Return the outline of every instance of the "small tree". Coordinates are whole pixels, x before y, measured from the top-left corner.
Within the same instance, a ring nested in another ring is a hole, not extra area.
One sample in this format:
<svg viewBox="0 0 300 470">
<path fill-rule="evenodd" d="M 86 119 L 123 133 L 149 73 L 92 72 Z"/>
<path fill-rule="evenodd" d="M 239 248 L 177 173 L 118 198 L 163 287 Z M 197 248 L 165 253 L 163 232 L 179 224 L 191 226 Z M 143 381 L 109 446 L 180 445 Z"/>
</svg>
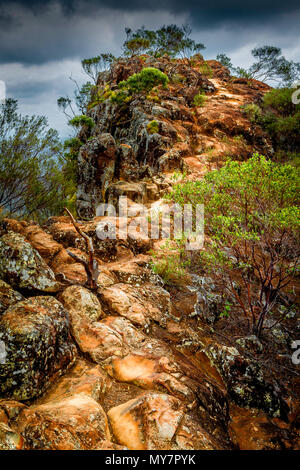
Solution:
<svg viewBox="0 0 300 470">
<path fill-rule="evenodd" d="M 20 116 L 17 112 L 17 100 L 8 99 L 0 107 L 0 204 L 2 211 L 2 215 L 10 215 L 42 220 L 50 215 L 56 215 L 60 213 L 64 205 L 69 205 L 75 192 L 75 178 L 73 165 L 64 159 L 57 131 L 48 127 L 47 119 L 42 116 Z"/>
<path fill-rule="evenodd" d="M 300 226 L 299 193 L 300 174 L 298 170 L 289 165 L 279 165 L 257 154 L 246 162 L 228 162 L 221 170 L 210 173 L 201 181 L 177 184 L 169 197 L 180 204 L 189 203 L 195 204 L 204 203 L 205 207 L 206 245 L 200 256 L 200 263 L 203 268 L 212 272 L 222 280 L 229 297 L 234 297 L 239 307 L 252 325 L 253 331 L 256 335 L 260 335 L 266 315 L 272 311 L 283 289 L 289 284 L 299 268 L 299 230 Z"/>
<path fill-rule="evenodd" d="M 231 59 L 224 54 L 220 54 L 216 57 L 222 64 L 229 68 L 232 73 L 245 78 L 253 78 L 262 81 L 273 81 L 279 84 L 289 85 L 300 76 L 300 63 L 289 61 L 283 56 L 280 48 L 266 45 L 266 46 L 255 48 L 250 52 L 256 61 L 247 69 L 238 67 L 236 68 L 231 64 Z"/>
<path fill-rule="evenodd" d="M 193 54 L 197 53 L 206 47 L 201 43 L 197 43 L 190 37 L 192 32 L 191 27 L 187 25 L 180 26 L 173 24 L 169 25 L 163 25 L 162 27 L 155 31 L 148 30 L 143 27 L 133 31 L 129 28 L 125 28 L 127 38 L 123 46 L 123 48 L 125 55 L 139 54 L 144 52 L 156 56 L 160 56 L 166 54 L 172 57 L 179 56 L 184 57 L 188 57 Z"/>
<path fill-rule="evenodd" d="M 99 55 L 98 56 L 82 60 L 81 63 L 83 71 L 92 79 L 95 84 L 97 83 L 97 80 L 100 72 L 102 72 L 108 69 L 108 68 L 115 59 L 115 57 L 110 53 L 103 53 Z"/>
</svg>

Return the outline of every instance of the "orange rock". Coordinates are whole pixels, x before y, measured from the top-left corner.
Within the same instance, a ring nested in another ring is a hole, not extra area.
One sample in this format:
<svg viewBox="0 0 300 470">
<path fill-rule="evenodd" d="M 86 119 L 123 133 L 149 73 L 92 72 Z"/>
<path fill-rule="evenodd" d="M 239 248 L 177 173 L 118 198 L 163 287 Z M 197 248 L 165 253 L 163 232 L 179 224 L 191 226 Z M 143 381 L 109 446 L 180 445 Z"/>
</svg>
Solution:
<svg viewBox="0 0 300 470">
<path fill-rule="evenodd" d="M 186 409 L 179 400 L 166 394 L 152 393 L 147 393 L 109 410 L 108 415 L 112 429 L 118 443 L 125 445 L 130 449 L 139 450 L 154 450 L 209 449 L 211 450 L 221 448 L 214 439 L 210 438 L 208 434 L 203 430 L 199 424 L 194 422 L 186 416 Z"/>
<path fill-rule="evenodd" d="M 12 430 L 8 425 L 2 422 L 2 424 L 0 421 L 0 450 L 19 450 L 23 449 L 24 441 L 24 440 L 21 434 Z"/>
<path fill-rule="evenodd" d="M 79 393 L 69 397 L 32 407 L 23 411 L 19 417 L 17 425 L 24 438 L 26 448 L 45 450 L 87 450 L 96 449 L 101 445 L 102 441 L 110 440 L 110 434 L 106 416 L 100 404 L 85 393 Z"/>
<path fill-rule="evenodd" d="M 62 245 L 53 240 L 52 236 L 48 234 L 44 231 L 37 225 L 32 225 L 25 228 L 24 233 L 26 238 L 35 249 L 39 252 L 42 257 L 48 264 L 58 252 L 62 249 Z"/>
</svg>

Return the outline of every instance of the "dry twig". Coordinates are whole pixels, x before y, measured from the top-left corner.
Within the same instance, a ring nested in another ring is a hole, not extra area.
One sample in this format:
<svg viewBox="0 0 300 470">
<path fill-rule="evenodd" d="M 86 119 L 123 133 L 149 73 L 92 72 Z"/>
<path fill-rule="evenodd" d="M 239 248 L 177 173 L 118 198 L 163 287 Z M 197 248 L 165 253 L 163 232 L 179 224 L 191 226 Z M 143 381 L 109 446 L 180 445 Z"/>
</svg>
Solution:
<svg viewBox="0 0 300 470">
<path fill-rule="evenodd" d="M 90 288 L 95 289 L 97 288 L 97 281 L 99 274 L 99 268 L 97 260 L 94 257 L 94 251 L 92 239 L 86 234 L 82 231 L 80 227 L 75 220 L 73 216 L 66 207 L 65 210 L 69 216 L 74 227 L 79 235 L 85 240 L 87 248 L 88 254 L 88 261 L 87 261 L 75 254 L 67 250 L 68 254 L 74 259 L 84 265 L 87 275 Z"/>
</svg>

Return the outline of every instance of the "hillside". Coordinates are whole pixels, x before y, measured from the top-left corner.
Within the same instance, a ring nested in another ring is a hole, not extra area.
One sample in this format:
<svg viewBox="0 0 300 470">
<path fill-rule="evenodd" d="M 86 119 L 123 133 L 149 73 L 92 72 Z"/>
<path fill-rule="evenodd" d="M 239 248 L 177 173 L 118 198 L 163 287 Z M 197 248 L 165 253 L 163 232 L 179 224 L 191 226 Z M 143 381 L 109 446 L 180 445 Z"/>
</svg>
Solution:
<svg viewBox="0 0 300 470">
<path fill-rule="evenodd" d="M 228 159 L 246 162 L 255 152 L 270 158 L 274 152 L 270 138 L 260 126 L 250 121 L 241 107 L 251 103 L 259 104 L 270 86 L 256 80 L 232 77 L 227 68 L 216 61 L 205 61 L 199 56 L 193 60 L 143 56 L 120 59 L 98 78 L 98 102 L 92 103 L 87 114 L 96 123 L 92 129 L 83 127 L 78 134 L 82 144 L 78 156 L 77 227 L 92 240 L 96 263 L 96 285 L 92 286 L 86 267 L 89 253 L 85 241 L 68 215 L 49 218 L 42 226 L 34 222 L 6 219 L 0 222 L 0 344 L 5 347 L 0 358 L 0 449 L 144 449 L 149 450 L 216 449 L 299 449 L 299 369 L 291 360 L 291 344 L 297 337 L 297 315 L 290 315 L 284 323 L 270 324 L 259 339 L 250 333 L 239 311 L 234 308 L 230 319 L 220 315 L 224 308 L 222 291 L 215 276 L 196 269 L 194 257 L 186 271 L 184 282 L 168 283 L 153 270 L 151 249 L 163 258 L 169 254 L 163 239 L 153 240 L 141 232 L 134 238 L 100 239 L 95 229 L 115 224 L 115 216 L 96 216 L 97 207 L 104 202 L 116 205 L 120 196 L 126 196 L 130 208 L 136 203 L 145 205 L 147 218 L 164 202 L 164 196 L 172 191 L 177 177 L 185 182 L 201 180 L 206 173 L 221 168 Z M 168 76 L 168 87 L 157 86 L 145 94 L 138 94 L 121 106 L 102 96 L 107 83 L 113 93 L 120 83 L 146 67 L 155 67 Z M 137 214 L 128 219 L 126 223 L 140 220 Z M 299 287 L 296 279 L 292 286 L 295 293 Z M 288 302 L 290 293 L 284 292 Z"/>
</svg>

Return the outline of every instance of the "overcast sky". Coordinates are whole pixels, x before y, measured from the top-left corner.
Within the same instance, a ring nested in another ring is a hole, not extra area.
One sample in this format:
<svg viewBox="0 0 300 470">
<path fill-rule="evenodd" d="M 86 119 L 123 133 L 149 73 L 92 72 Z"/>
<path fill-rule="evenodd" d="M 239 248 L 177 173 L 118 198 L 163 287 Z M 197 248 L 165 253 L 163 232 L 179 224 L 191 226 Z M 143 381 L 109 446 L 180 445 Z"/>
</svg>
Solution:
<svg viewBox="0 0 300 470">
<path fill-rule="evenodd" d="M 111 52 L 116 55 L 120 54 L 120 48 L 125 39 L 124 27 L 138 28 L 143 25 L 154 30 L 164 24 L 180 24 L 189 23 L 193 30 L 192 36 L 198 42 L 203 42 L 206 46 L 204 53 L 206 59 L 215 58 L 218 53 L 225 53 L 231 57 L 235 65 L 246 66 L 251 64 L 251 48 L 267 44 L 279 46 L 288 60 L 300 61 L 300 7 L 299 0 L 253 0 L 249 2 L 238 0 L 179 0 L 153 0 L 149 1 L 127 0 L 123 1 L 111 0 L 50 0 L 18 1 L 0 0 L 0 80 L 6 81 L 7 95 L 18 99 L 21 112 L 29 114 L 43 114 L 47 116 L 51 125 L 59 130 L 64 138 L 68 133 L 65 117 L 57 110 L 56 99 L 62 95 L 72 95 L 73 85 L 69 78 L 70 74 L 81 83 L 85 80 L 80 67 L 80 59 L 94 56 L 101 52 Z"/>
</svg>

